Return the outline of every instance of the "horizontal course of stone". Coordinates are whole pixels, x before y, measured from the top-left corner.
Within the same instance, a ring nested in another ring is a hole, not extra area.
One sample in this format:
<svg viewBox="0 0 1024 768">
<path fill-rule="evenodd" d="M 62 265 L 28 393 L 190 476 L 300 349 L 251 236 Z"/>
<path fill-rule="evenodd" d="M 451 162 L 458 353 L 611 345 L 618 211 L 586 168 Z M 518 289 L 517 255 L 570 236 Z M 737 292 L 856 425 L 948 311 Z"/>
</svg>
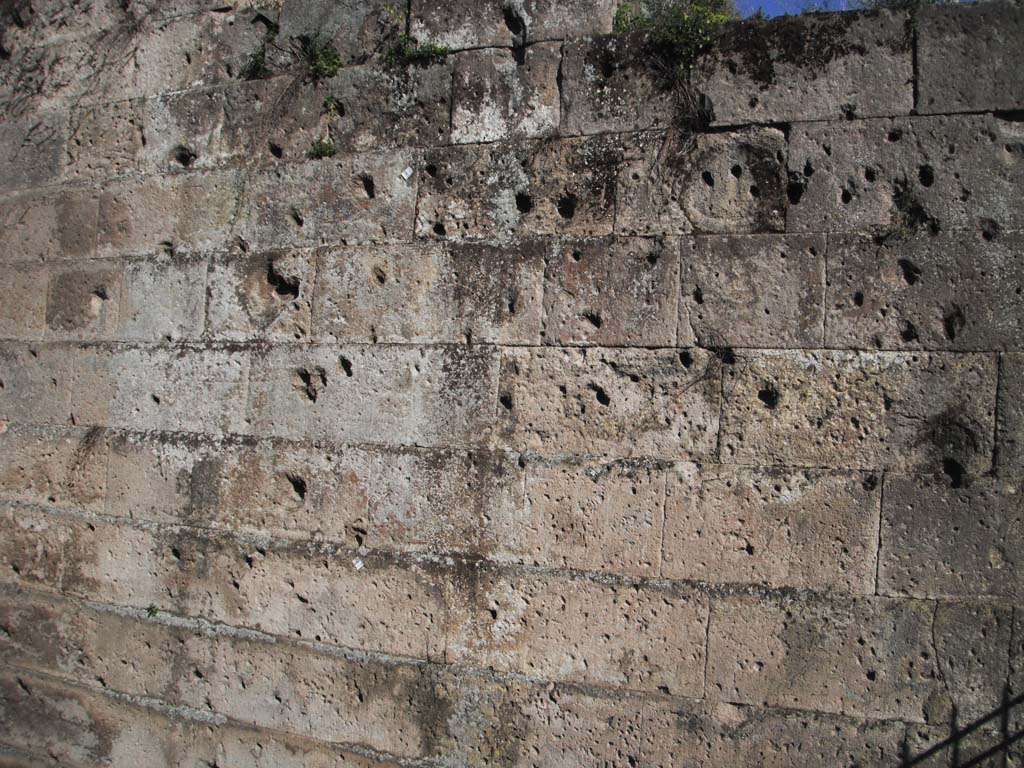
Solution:
<svg viewBox="0 0 1024 768">
<path fill-rule="evenodd" d="M 1005 737 L 1024 728 L 1024 557 L 1024 9 L 1000 2 L 730 22 L 693 72 L 709 114 L 696 133 L 679 124 L 679 96 L 658 74 L 642 37 L 612 34 L 616 0 L 263 0 L 22 0 L 0 14 L 0 355 L 0 766 L 633 766 L 1016 765 L 1024 751 Z M 445 48 L 437 60 L 402 64 L 389 55 L 401 35 Z M 313 38 L 339 52 L 338 71 L 315 76 L 302 46 Z"/>
</svg>

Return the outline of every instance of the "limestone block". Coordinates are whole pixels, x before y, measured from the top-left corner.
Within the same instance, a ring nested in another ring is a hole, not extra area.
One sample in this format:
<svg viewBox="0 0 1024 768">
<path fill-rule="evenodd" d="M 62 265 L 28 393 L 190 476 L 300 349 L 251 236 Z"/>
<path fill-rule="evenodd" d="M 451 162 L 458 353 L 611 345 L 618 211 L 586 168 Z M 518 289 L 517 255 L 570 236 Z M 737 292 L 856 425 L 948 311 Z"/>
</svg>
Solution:
<svg viewBox="0 0 1024 768">
<path fill-rule="evenodd" d="M 93 255 L 97 237 L 98 195 L 93 191 L 67 189 L 59 191 L 31 192 L 3 198 L 0 208 L 0 260 L 7 262 L 25 260 L 44 261 L 88 258 Z"/>
<path fill-rule="evenodd" d="M 69 117 L 66 166 L 63 173 L 67 180 L 104 180 L 143 169 L 143 156 L 151 151 L 150 143 L 165 140 L 163 135 L 146 130 L 145 115 L 151 103 L 140 99 L 82 106 L 72 110 Z"/>
<path fill-rule="evenodd" d="M 565 139 L 540 142 L 526 141 L 455 147 L 427 151 L 420 175 L 420 194 L 416 224 L 416 236 L 455 239 L 507 240 L 516 236 L 561 234 L 576 236 L 611 235 L 616 197 L 616 172 L 621 156 L 620 140 L 612 135 L 582 139 Z"/>
<path fill-rule="evenodd" d="M 455 56 L 451 119 L 452 143 L 490 142 L 510 138 L 535 138 L 556 134 L 559 129 L 560 116 L 558 79 L 561 60 L 561 45 L 557 43 L 541 44 L 522 49 L 520 53 L 490 50 L 466 51 Z"/>
<path fill-rule="evenodd" d="M 766 21 L 748 20 L 727 24 L 710 55 L 699 67 L 696 86 L 710 99 L 714 125 L 734 125 L 752 122 L 784 122 L 908 115 L 913 109 L 912 29 L 908 12 L 883 10 L 878 12 L 824 13 L 780 16 Z"/>
<path fill-rule="evenodd" d="M 457 0 L 453 2 L 438 0 L 412 0 L 410 21 L 412 36 L 422 42 L 429 42 L 457 49 L 485 47 L 506 47 L 527 42 L 573 38 L 611 32 L 616 3 L 609 0 L 528 0 L 512 4 L 491 0 Z"/>
<path fill-rule="evenodd" d="M 814 589 L 859 594 L 874 593 L 880 482 L 876 474 L 822 470 L 759 469 L 743 467 L 679 464 L 667 473 L 667 499 L 665 507 L 663 575 L 676 579 Z"/>
<path fill-rule="evenodd" d="M 924 722 L 933 700 L 946 695 L 936 665 L 931 629 L 934 606 L 922 601 L 897 601 L 874 598 L 855 599 L 815 597 L 797 598 L 735 594 L 712 601 L 708 653 L 708 697 L 713 700 L 763 705 L 876 718 L 892 718 Z"/>
<path fill-rule="evenodd" d="M 790 135 L 787 231 L 874 232 L 881 236 L 896 237 L 960 229 L 978 229 L 992 233 L 1024 227 L 1024 214 L 1014 202 L 1024 182 L 1024 164 L 1021 151 L 1024 123 L 993 115 L 955 115 L 949 116 L 811 123 L 793 128 Z"/>
<path fill-rule="evenodd" d="M 5 500 L 68 507 L 78 510 L 102 511 L 106 492 L 108 441 L 100 429 L 62 429 L 39 427 L 12 426 L 0 434 L 0 494 Z"/>
<path fill-rule="evenodd" d="M 147 342 L 195 340 L 201 337 L 204 331 L 208 260 L 204 258 L 163 252 L 149 258 L 129 259 L 123 264 L 117 337 L 127 341 Z"/>
<path fill-rule="evenodd" d="M 278 44 L 290 46 L 304 36 L 328 43 L 335 49 L 345 64 L 361 63 L 390 42 L 398 31 L 404 31 L 405 7 L 383 0 L 285 0 L 281 9 Z"/>
<path fill-rule="evenodd" d="M 503 349 L 499 393 L 498 440 L 505 446 L 551 454 L 569 453 L 620 456 L 707 457 L 716 450 L 720 393 L 717 360 L 705 350 L 679 350 L 537 348 L 533 349 Z"/>
<path fill-rule="evenodd" d="M 317 262 L 314 250 L 302 249 L 252 253 L 229 253 L 213 258 L 208 281 L 208 302 L 209 334 L 212 338 L 235 341 L 258 340 L 285 342 L 307 341 L 311 334 L 311 311 Z"/>
<path fill-rule="evenodd" d="M 121 288 L 121 263 L 113 260 L 92 260 L 61 268 L 50 269 L 48 285 L 46 321 L 46 336 L 51 339 L 62 340 L 84 340 L 116 338 L 118 325 Z"/>
<path fill-rule="evenodd" d="M 946 471 L 953 474 L 985 472 L 991 467 L 995 388 L 995 359 L 987 354 L 910 353 L 743 351 L 726 370 L 722 431 L 722 456 L 726 462 L 841 467 L 870 469 L 883 467 Z"/>
<path fill-rule="evenodd" d="M 65 151 L 67 115 L 60 113 L 36 113 L 21 119 L 0 123 L 0 187 L 5 191 L 42 186 L 54 183 L 61 175 Z"/>
<path fill-rule="evenodd" d="M 663 465 L 655 461 L 621 460 L 608 463 L 535 459 L 526 465 L 525 504 L 517 534 L 510 549 L 516 559 L 547 566 L 639 576 L 658 576 L 659 568 L 666 476 Z"/>
<path fill-rule="evenodd" d="M 67 423 L 71 412 L 70 395 L 73 378 L 72 365 L 74 356 L 62 345 L 29 345 L 8 342 L 0 344 L 0 420 L 40 424 L 61 425 Z"/>
<path fill-rule="evenodd" d="M 1024 288 L 1024 270 L 1018 260 L 1024 241 L 1020 234 L 983 230 L 979 232 L 959 232 L 878 243 L 867 235 L 840 235 L 829 238 L 828 314 L 826 343 L 830 346 L 864 348 L 950 350 L 1017 349 L 1024 341 L 1024 315 L 1019 294 Z"/>
<path fill-rule="evenodd" d="M 998 392 L 995 468 L 1001 474 L 1005 472 L 1011 476 L 1019 474 L 1024 467 L 1024 399 L 1021 395 L 1024 378 L 1024 356 L 1019 353 L 1008 354 L 1004 353 L 1000 357 L 999 369 L 1000 381 Z"/>
<path fill-rule="evenodd" d="M 0 337 L 7 339 L 41 340 L 44 333 L 46 306 L 48 285 L 46 268 L 37 263 L 29 262 L 16 262 L 6 266 L 4 272 L 8 287 L 4 300 L 0 305 Z"/>
<path fill-rule="evenodd" d="M 68 530 L 59 520 L 41 512 L 2 502 L 0 506 L 0 521 L 3 525 L 4 536 L 0 538 L 0 583 L 50 592 L 60 591 L 63 575 L 63 553 L 68 540 Z"/>
<path fill-rule="evenodd" d="M 258 434 L 299 439 L 330 439 L 338 442 L 428 446 L 477 444 L 486 438 L 492 426 L 499 357 L 493 348 L 461 346 L 426 347 L 392 346 L 313 347 L 306 349 L 279 348 L 262 353 L 254 362 L 247 419 Z"/>
<path fill-rule="evenodd" d="M 618 178 L 619 200 L 615 232 L 630 235 L 670 235 L 694 232 L 736 234 L 783 231 L 786 207 L 786 141 L 782 132 L 774 128 L 751 127 L 731 132 L 702 133 L 693 136 L 653 131 L 631 137 Z"/>
<path fill-rule="evenodd" d="M 928 597 L 945 595 L 966 597 L 983 595 L 1018 600 L 1024 595 L 1024 578 L 1016 565 L 1024 554 L 1024 534 L 1020 483 L 1014 479 L 984 477 L 960 479 L 951 488 L 949 478 L 887 476 L 881 530 L 880 590 L 886 593 Z"/>
<path fill-rule="evenodd" d="M 544 263 L 551 246 L 540 240 L 519 242 L 506 247 L 481 243 L 422 244 L 384 247 L 327 248 L 319 253 L 314 326 L 317 339 L 334 342 L 409 342 L 535 344 L 540 341 Z"/>
<path fill-rule="evenodd" d="M 561 241 L 548 263 L 545 278 L 545 342 L 555 344 L 675 346 L 678 291 L 678 242 L 673 239 L 662 241 L 649 239 L 608 237 L 596 239 L 573 239 Z"/>
<path fill-rule="evenodd" d="M 728 345 L 744 347 L 811 348 L 820 345 L 823 333 L 824 313 L 826 242 L 823 236 L 754 235 L 750 236 L 692 236 L 683 238 L 681 246 L 681 290 L 679 304 L 679 343 L 698 343 L 706 347 Z"/>
<path fill-rule="evenodd" d="M 238 236 L 254 251 L 333 244 L 391 243 L 411 240 L 416 200 L 416 173 L 404 174 L 407 168 L 415 169 L 417 162 L 410 150 L 382 154 L 364 154 L 329 158 L 282 166 L 255 174 L 250 179 L 242 215 L 237 227 Z"/>
<path fill-rule="evenodd" d="M 591 580 L 540 575 L 492 573 L 468 564 L 457 570 L 449 586 L 449 621 L 448 658 L 453 661 L 471 663 L 549 680 L 566 680 L 648 690 L 663 688 L 677 695 L 701 697 L 703 688 L 705 626 L 708 598 L 700 593 L 597 583 Z M 596 633 L 586 627 L 600 627 Z"/>
<path fill-rule="evenodd" d="M 990 5 L 923 9 L 919 17 L 918 40 L 918 65 L 919 111 L 923 114 L 969 111 L 1016 110 L 1024 103 L 1024 89 L 1019 75 L 1024 67 L 1024 10 L 1008 1 Z"/>
</svg>

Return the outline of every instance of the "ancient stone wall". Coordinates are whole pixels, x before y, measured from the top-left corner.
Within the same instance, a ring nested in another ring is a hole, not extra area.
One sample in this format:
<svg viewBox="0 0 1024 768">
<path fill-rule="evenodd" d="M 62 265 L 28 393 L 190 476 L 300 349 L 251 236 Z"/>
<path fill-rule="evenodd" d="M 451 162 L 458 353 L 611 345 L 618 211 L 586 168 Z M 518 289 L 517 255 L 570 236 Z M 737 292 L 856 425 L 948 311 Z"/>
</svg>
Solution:
<svg viewBox="0 0 1024 768">
<path fill-rule="evenodd" d="M 1024 467 L 1024 9 L 1001 3 L 867 14 L 817 15 L 729 25 L 686 87 L 669 88 L 644 39 L 611 35 L 616 0 L 285 0 L 283 8 L 222 0 L 22 0 L 3 3 L 0 141 L 0 761 L 3 766 L 776 766 L 1021 765 L 1024 722 Z"/>
</svg>

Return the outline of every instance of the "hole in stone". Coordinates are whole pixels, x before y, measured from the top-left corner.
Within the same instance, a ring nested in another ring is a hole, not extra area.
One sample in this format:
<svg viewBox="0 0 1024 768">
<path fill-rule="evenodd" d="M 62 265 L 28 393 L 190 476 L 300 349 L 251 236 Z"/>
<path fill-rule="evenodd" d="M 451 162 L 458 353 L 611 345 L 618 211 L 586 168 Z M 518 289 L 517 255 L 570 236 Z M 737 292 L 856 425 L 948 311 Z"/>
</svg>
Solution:
<svg viewBox="0 0 1024 768">
<path fill-rule="evenodd" d="M 698 305 L 702 305 L 704 303 L 704 299 L 702 289 L 699 287 L 694 287 L 692 294 L 694 300 Z"/>
<path fill-rule="evenodd" d="M 987 241 L 993 241 L 998 237 L 1000 230 L 1000 226 L 995 220 L 988 218 L 984 218 L 980 220 L 981 231 L 983 239 Z"/>
<path fill-rule="evenodd" d="M 601 64 L 601 74 L 606 79 L 610 78 L 614 73 L 616 68 L 615 63 L 610 57 L 606 57 Z"/>
<path fill-rule="evenodd" d="M 280 159 L 283 157 L 284 152 L 282 147 L 274 142 L 269 142 L 269 150 L 273 157 Z"/>
<path fill-rule="evenodd" d="M 853 301 L 854 305 L 859 307 L 863 306 L 864 302 L 864 294 L 860 291 L 856 291 L 853 296 Z"/>
<path fill-rule="evenodd" d="M 769 384 L 765 384 L 758 392 L 758 399 L 770 410 L 775 409 L 779 403 L 780 395 L 773 385 Z"/>
<path fill-rule="evenodd" d="M 425 169 L 427 174 L 433 178 L 436 178 L 438 170 L 436 165 L 432 164 L 428 164 Z"/>
<path fill-rule="evenodd" d="M 913 285 L 917 283 L 922 274 L 922 270 L 908 259 L 899 259 L 897 263 L 901 270 L 905 281 L 909 285 Z"/>
<path fill-rule="evenodd" d="M 787 186 L 787 197 L 791 205 L 795 205 L 799 204 L 806 189 L 806 183 L 798 179 L 792 179 Z"/>
<path fill-rule="evenodd" d="M 853 196 L 849 189 L 844 189 L 841 194 L 841 200 L 843 204 L 849 204 L 852 200 Z"/>
<path fill-rule="evenodd" d="M 513 411 L 513 399 L 511 395 L 506 393 L 499 396 L 499 400 L 501 405 L 508 411 Z"/>
<path fill-rule="evenodd" d="M 754 555 L 755 549 L 751 543 L 747 542 L 744 549 L 747 555 Z"/>
<path fill-rule="evenodd" d="M 290 211 L 290 216 L 297 226 L 302 227 L 304 224 L 304 220 L 300 212 L 296 208 L 292 207 Z"/>
<path fill-rule="evenodd" d="M 749 189 L 750 195 L 755 198 L 759 198 L 759 188 L 755 185 L 751 185 Z"/>
<path fill-rule="evenodd" d="M 901 339 L 905 342 L 910 342 L 917 341 L 919 338 L 918 332 L 915 325 L 910 321 L 905 321 L 904 326 L 900 332 Z"/>
<path fill-rule="evenodd" d="M 581 316 L 596 328 L 600 328 L 602 324 L 602 320 L 599 313 L 593 312 L 584 312 Z"/>
<path fill-rule="evenodd" d="M 872 167 L 867 167 L 864 172 L 864 176 L 866 181 L 871 183 L 877 180 L 876 172 Z"/>
<path fill-rule="evenodd" d="M 578 262 L 582 259 L 582 255 L 580 251 L 578 250 L 573 250 L 571 255 L 574 261 Z"/>
<path fill-rule="evenodd" d="M 566 194 L 559 199 L 557 206 L 557 210 L 559 214 L 563 219 L 570 220 L 574 217 L 578 201 L 577 197 L 572 194 Z"/>
<path fill-rule="evenodd" d="M 353 367 L 351 362 L 348 358 L 343 355 L 339 355 L 339 362 L 347 378 L 348 377 L 352 377 L 353 373 Z"/>
<path fill-rule="evenodd" d="M 183 167 L 190 167 L 197 158 L 196 153 L 190 148 L 183 145 L 178 145 L 173 151 L 174 160 Z"/>
<path fill-rule="evenodd" d="M 372 269 L 374 278 L 379 285 L 384 285 L 387 280 L 387 275 L 383 268 L 377 266 Z"/>
<path fill-rule="evenodd" d="M 514 37 L 521 37 L 524 31 L 524 25 L 522 19 L 514 8 L 506 6 L 503 10 L 503 16 L 506 27 Z"/>
<path fill-rule="evenodd" d="M 365 193 L 369 199 L 375 199 L 375 183 L 373 177 L 370 175 L 362 175 L 360 179 L 362 183 Z"/>
<path fill-rule="evenodd" d="M 862 487 L 869 492 L 874 491 L 878 484 L 878 477 L 873 474 L 866 476 L 862 483 Z"/>
<path fill-rule="evenodd" d="M 933 167 L 927 164 L 919 167 L 919 179 L 923 187 L 929 187 L 933 185 L 935 180 L 935 176 Z"/>
<path fill-rule="evenodd" d="M 694 361 L 692 354 L 689 350 L 684 350 L 679 353 L 679 358 L 680 362 L 685 368 L 689 369 L 692 365 Z"/>
<path fill-rule="evenodd" d="M 595 394 L 596 398 L 600 405 L 606 406 L 610 404 L 610 399 L 604 389 L 598 385 L 593 383 L 588 384 L 588 386 Z"/>
<path fill-rule="evenodd" d="M 327 383 L 326 372 L 323 368 L 318 366 L 312 369 L 300 368 L 296 370 L 296 377 L 295 386 L 310 401 L 315 403 Z"/>
<path fill-rule="evenodd" d="M 742 177 L 743 169 L 739 164 L 735 164 L 731 167 L 730 171 L 733 177 L 738 178 Z"/>
<path fill-rule="evenodd" d="M 959 488 L 963 487 L 963 482 L 966 472 L 964 467 L 955 458 L 949 457 L 943 458 L 943 472 L 949 479 L 952 488 Z"/>
<path fill-rule="evenodd" d="M 533 202 L 531 196 L 525 193 L 517 193 L 515 198 L 517 210 L 522 214 L 528 214 L 533 208 Z"/>
<path fill-rule="evenodd" d="M 702 171 L 701 177 L 704 183 L 709 187 L 713 188 L 715 184 L 714 177 L 710 171 Z"/>
<path fill-rule="evenodd" d="M 304 479 L 300 476 L 289 473 L 286 473 L 286 477 L 298 499 L 305 500 L 307 492 L 307 485 Z"/>
<path fill-rule="evenodd" d="M 965 315 L 962 309 L 959 305 L 954 304 L 951 310 L 944 315 L 943 322 L 944 333 L 949 341 L 954 341 L 961 330 L 962 330 L 966 323 Z"/>
<path fill-rule="evenodd" d="M 887 141 L 892 142 L 897 142 L 901 140 L 902 136 L 902 130 L 898 129 L 893 129 L 888 132 L 887 137 Z"/>
<path fill-rule="evenodd" d="M 267 276 L 267 282 L 278 296 L 294 299 L 298 298 L 299 294 L 300 282 L 297 278 L 284 276 L 277 270 L 275 262 L 271 261 L 268 263 Z"/>
<path fill-rule="evenodd" d="M 446 228 L 442 222 L 436 222 L 433 226 L 433 231 L 436 235 L 441 236 L 446 236 Z"/>
</svg>

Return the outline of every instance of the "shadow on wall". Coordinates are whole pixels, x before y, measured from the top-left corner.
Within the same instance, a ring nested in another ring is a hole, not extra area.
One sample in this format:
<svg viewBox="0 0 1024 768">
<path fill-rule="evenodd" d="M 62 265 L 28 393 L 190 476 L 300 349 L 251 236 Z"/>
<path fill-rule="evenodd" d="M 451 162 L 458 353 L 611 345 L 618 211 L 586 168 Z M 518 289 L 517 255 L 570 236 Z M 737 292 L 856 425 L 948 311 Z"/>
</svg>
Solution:
<svg viewBox="0 0 1024 768">
<path fill-rule="evenodd" d="M 1006 768 L 1011 765 L 1011 747 L 1024 738 L 1024 731 L 1020 728 L 1024 720 L 1024 694 L 1011 698 L 1010 688 L 1005 687 L 1000 707 L 961 728 L 958 723 L 955 707 L 951 719 L 949 737 L 914 756 L 908 744 L 904 743 L 900 767 L 944 764 L 956 768 L 968 768 L 981 765 Z M 1011 715 L 1017 709 L 1017 719 L 1011 731 Z M 943 760 L 943 754 L 948 755 L 948 763 Z"/>
</svg>

